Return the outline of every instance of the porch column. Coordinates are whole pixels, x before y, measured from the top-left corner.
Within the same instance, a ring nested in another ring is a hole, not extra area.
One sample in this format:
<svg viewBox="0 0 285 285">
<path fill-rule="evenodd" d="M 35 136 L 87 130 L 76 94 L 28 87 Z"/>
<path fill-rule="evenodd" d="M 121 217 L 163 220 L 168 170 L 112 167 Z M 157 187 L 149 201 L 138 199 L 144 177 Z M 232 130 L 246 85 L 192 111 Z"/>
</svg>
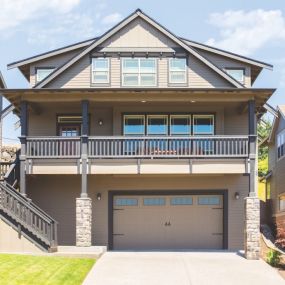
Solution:
<svg viewBox="0 0 285 285">
<path fill-rule="evenodd" d="M 87 177 L 87 171 L 88 149 L 89 122 L 88 109 L 88 101 L 82 101 L 82 123 L 81 146 L 81 191 L 80 198 L 76 198 L 76 245 L 84 247 L 91 246 L 92 218 L 92 200 L 88 197 L 87 188 L 88 190 Z"/>
<path fill-rule="evenodd" d="M 21 132 L 20 140 L 21 144 L 21 153 L 19 158 L 20 162 L 20 193 L 25 196 L 26 196 L 26 139 L 28 132 L 27 118 L 28 114 L 28 105 L 26 101 L 22 101 L 20 104 L 21 110 L 20 114 Z"/>
<path fill-rule="evenodd" d="M 252 260 L 259 259 L 260 251 L 260 202 L 257 196 L 257 185 L 256 181 L 257 177 L 257 169 L 256 165 L 257 155 L 256 143 L 257 139 L 257 126 L 255 110 L 255 101 L 251 99 L 248 103 L 248 118 L 249 126 L 248 124 L 249 134 L 249 162 L 250 166 L 249 183 L 249 196 L 245 198 L 245 257 Z"/>
</svg>

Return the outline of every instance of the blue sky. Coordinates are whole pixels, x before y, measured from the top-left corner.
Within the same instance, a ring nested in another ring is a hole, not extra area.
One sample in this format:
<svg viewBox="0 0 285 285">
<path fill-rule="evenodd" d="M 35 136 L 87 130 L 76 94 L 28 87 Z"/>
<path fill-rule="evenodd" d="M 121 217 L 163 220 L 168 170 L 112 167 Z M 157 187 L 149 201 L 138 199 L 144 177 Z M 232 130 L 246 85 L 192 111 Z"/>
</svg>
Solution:
<svg viewBox="0 0 285 285">
<path fill-rule="evenodd" d="M 24 88 L 28 86 L 27 82 L 18 70 L 7 70 L 8 63 L 59 47 L 100 35 L 130 13 L 139 8 L 177 35 L 248 56 L 274 65 L 274 71 L 264 70 L 253 87 L 273 87 L 279 89 L 269 101 L 272 105 L 285 104 L 285 0 L 241 0 L 237 1 L 227 0 L 204 0 L 194 1 L 190 0 L 162 1 L 146 0 L 142 1 L 134 0 L 45 0 L 0 0 L 0 69 L 9 88 Z M 4 129 L 3 134 L 5 143 L 14 143 L 19 133 L 19 129 L 14 131 L 14 125 L 18 118 L 11 115 L 4 120 Z"/>
</svg>

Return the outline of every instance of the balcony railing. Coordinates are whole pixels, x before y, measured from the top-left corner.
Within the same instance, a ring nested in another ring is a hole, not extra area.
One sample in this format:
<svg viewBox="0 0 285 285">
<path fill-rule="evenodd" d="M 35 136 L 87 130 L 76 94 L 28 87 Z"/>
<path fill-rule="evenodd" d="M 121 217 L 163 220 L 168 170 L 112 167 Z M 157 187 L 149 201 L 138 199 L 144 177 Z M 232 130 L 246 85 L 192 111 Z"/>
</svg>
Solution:
<svg viewBox="0 0 285 285">
<path fill-rule="evenodd" d="M 248 157 L 248 136 L 203 136 L 181 137 L 166 136 L 154 137 L 139 137 L 111 136 L 109 137 L 88 137 L 88 157 L 91 158 L 244 158 Z M 80 137 L 73 138 L 57 137 L 29 137 L 27 140 L 27 158 L 79 158 L 81 155 L 81 142 Z"/>
</svg>

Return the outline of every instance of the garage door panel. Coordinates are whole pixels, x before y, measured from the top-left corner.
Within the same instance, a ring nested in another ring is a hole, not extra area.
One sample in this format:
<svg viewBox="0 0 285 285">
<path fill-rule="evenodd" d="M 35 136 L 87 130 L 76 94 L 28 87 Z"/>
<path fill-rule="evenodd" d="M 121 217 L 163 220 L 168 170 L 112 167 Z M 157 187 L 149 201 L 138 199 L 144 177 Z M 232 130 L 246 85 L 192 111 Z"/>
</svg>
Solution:
<svg viewBox="0 0 285 285">
<path fill-rule="evenodd" d="M 118 196 L 114 196 L 113 226 L 113 243 L 114 249 L 221 249 L 223 245 L 223 197 L 216 195 L 201 196 L 193 195 L 183 196 L 171 196 L 161 195 L 157 197 L 149 196 L 129 196 L 131 197 Z M 123 200 L 128 198 L 137 200 L 137 204 L 133 201 Z M 116 198 L 122 199 L 117 203 Z"/>
</svg>

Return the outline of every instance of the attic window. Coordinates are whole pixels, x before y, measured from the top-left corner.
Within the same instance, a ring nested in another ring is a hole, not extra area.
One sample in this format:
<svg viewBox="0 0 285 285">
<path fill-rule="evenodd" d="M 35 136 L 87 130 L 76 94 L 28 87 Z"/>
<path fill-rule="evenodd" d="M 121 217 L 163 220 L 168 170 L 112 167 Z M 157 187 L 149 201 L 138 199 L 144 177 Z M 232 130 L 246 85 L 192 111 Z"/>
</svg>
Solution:
<svg viewBox="0 0 285 285">
<path fill-rule="evenodd" d="M 49 74 L 53 72 L 55 68 L 49 67 L 47 68 L 36 68 L 36 81 L 39 82 L 46 78 Z"/>
<path fill-rule="evenodd" d="M 109 58 L 92 58 L 92 83 L 97 84 L 107 84 L 110 82 L 109 67 Z"/>
<path fill-rule="evenodd" d="M 243 84 L 244 84 L 244 76 L 245 70 L 241 68 L 226 68 L 226 72 L 237 81 Z"/>
</svg>

